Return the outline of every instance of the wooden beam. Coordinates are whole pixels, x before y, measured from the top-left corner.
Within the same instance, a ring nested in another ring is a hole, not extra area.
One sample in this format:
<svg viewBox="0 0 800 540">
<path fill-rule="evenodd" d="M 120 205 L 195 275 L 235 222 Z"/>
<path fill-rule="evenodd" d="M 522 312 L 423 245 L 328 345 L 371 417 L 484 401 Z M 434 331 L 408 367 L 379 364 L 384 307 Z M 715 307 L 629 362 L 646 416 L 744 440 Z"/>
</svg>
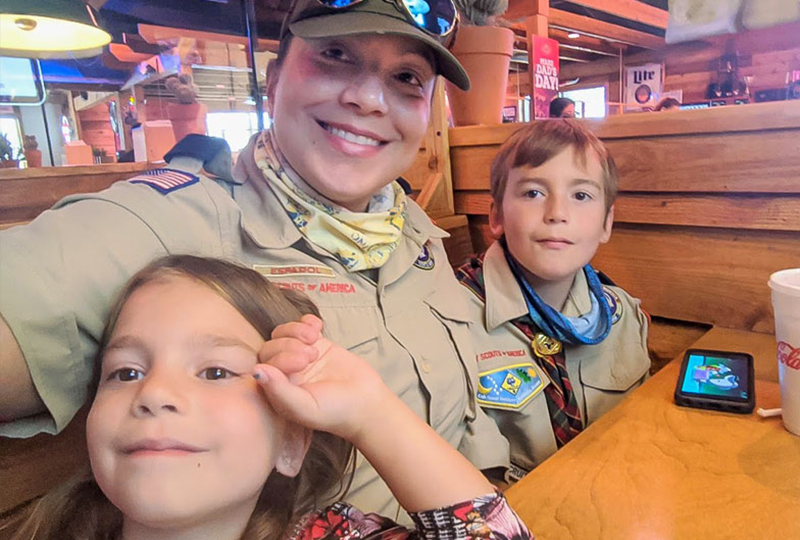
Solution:
<svg viewBox="0 0 800 540">
<path fill-rule="evenodd" d="M 559 10 L 551 9 L 549 21 L 550 26 L 567 31 L 575 31 L 589 36 L 623 43 L 649 49 L 659 49 L 665 46 L 664 38 L 643 32 L 629 29 L 624 27 Z"/>
<path fill-rule="evenodd" d="M 602 39 L 581 34 L 579 38 L 568 38 L 569 32 L 551 27 L 549 30 L 549 36 L 558 41 L 562 47 L 566 47 L 575 46 L 580 47 L 584 50 L 591 51 L 608 56 L 618 57 L 620 48 L 624 51 L 628 49 L 627 45 L 615 42 L 611 43 Z"/>
<path fill-rule="evenodd" d="M 195 39 L 247 45 L 247 37 L 241 36 L 194 30 L 160 26 L 145 24 L 138 24 L 138 33 L 149 43 L 154 44 L 160 41 L 167 41 L 172 39 L 189 38 Z M 260 52 L 266 51 L 277 52 L 279 45 L 278 40 L 262 39 L 258 39 L 256 50 Z"/>
<path fill-rule="evenodd" d="M 644 3 L 636 0 L 570 0 L 571 3 L 613 15 L 660 29 L 666 29 L 669 17 L 668 11 Z"/>
<path fill-rule="evenodd" d="M 507 10 L 503 13 L 503 18 L 510 21 L 520 19 L 524 19 L 532 15 L 541 15 L 545 17 L 549 17 L 549 0 L 509 0 Z"/>
</svg>

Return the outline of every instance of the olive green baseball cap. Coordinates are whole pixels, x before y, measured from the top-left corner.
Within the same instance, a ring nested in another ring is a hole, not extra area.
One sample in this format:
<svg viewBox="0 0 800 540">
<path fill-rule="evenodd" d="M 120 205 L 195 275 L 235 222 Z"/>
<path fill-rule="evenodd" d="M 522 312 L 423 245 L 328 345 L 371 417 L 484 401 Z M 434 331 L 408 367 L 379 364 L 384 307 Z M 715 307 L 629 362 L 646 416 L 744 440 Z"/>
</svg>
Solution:
<svg viewBox="0 0 800 540">
<path fill-rule="evenodd" d="M 281 41 L 289 33 L 301 38 L 310 39 L 365 34 L 383 34 L 408 36 L 429 46 L 434 56 L 436 71 L 460 89 L 467 91 L 470 87 L 470 80 L 462 65 L 444 45 L 445 38 L 435 36 L 421 29 L 412 22 L 399 4 L 400 0 L 362 0 L 348 7 L 336 8 L 327 7 L 318 0 L 296 0 L 283 25 L 281 33 Z"/>
</svg>

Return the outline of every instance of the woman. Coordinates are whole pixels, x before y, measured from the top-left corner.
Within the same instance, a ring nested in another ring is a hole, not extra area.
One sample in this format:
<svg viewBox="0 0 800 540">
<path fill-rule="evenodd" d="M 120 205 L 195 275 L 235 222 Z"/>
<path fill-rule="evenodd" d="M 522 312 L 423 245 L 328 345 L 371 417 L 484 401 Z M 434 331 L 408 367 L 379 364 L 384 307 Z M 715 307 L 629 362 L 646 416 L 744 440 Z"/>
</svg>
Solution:
<svg viewBox="0 0 800 540">
<path fill-rule="evenodd" d="M 456 13 L 450 0 L 407 4 L 382 0 L 298 0 L 283 27 L 279 57 L 268 75 L 268 99 L 274 128 L 255 137 L 239 159 L 232 182 L 214 181 L 177 170 L 158 170 L 116 184 L 104 192 L 69 197 L 28 225 L 0 233 L 3 270 L 0 280 L 0 313 L 7 325 L 0 325 L 0 360 L 5 386 L 0 402 L 0 418 L 17 420 L 0 426 L 1 435 L 24 436 L 61 430 L 87 398 L 87 389 L 103 321 L 116 291 L 133 274 L 154 259 L 169 253 L 192 253 L 231 259 L 260 271 L 278 285 L 306 292 L 320 308 L 329 338 L 371 362 L 394 393 L 482 469 L 507 465 L 508 449 L 495 443 L 498 428 L 475 405 L 473 387 L 476 371 L 461 294 L 440 241 L 444 235 L 393 181 L 412 165 L 427 127 L 435 76 L 439 73 L 463 88 L 468 88 L 468 76 L 443 44 L 453 33 Z M 395 517 L 401 509 L 373 468 L 360 460 L 348 500 L 365 510 Z"/>
<path fill-rule="evenodd" d="M 561 97 L 557 97 L 552 100 L 550 104 L 549 113 L 550 118 L 575 118 L 575 102 L 569 98 Z"/>
</svg>

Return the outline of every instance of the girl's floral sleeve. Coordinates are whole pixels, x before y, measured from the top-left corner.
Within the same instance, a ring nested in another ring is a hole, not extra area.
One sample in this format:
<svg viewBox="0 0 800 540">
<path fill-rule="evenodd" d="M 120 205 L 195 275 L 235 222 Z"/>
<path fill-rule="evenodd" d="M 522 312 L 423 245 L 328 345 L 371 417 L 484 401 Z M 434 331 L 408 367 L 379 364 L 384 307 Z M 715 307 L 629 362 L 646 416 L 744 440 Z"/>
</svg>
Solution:
<svg viewBox="0 0 800 540">
<path fill-rule="evenodd" d="M 417 527 L 417 533 L 422 540 L 450 540 L 473 539 L 502 540 L 531 540 L 532 535 L 500 491 L 462 503 L 441 509 L 410 514 Z"/>
<path fill-rule="evenodd" d="M 365 514 L 345 503 L 337 503 L 321 512 L 313 514 L 303 521 L 296 533 L 291 536 L 294 540 L 469 540 L 473 539 L 500 540 L 532 540 L 531 534 L 500 492 L 496 492 L 469 501 L 440 509 L 409 514 L 416 524 L 416 529 L 412 530 L 399 525 L 387 518 L 373 514 Z"/>
</svg>

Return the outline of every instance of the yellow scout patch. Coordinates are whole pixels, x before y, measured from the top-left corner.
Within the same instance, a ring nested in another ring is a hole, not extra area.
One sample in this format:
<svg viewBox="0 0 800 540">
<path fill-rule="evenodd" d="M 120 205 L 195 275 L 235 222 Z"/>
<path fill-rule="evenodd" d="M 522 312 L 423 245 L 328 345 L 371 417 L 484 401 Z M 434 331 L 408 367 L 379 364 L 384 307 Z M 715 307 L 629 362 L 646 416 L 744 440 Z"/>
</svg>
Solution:
<svg viewBox="0 0 800 540">
<path fill-rule="evenodd" d="M 546 356 L 552 356 L 558 354 L 562 349 L 562 343 L 542 333 L 537 333 L 531 343 L 532 350 L 538 357 L 542 358 Z"/>
<path fill-rule="evenodd" d="M 254 265 L 253 269 L 268 278 L 282 278 L 302 276 L 306 276 L 332 278 L 336 276 L 332 268 L 322 265 Z"/>
<path fill-rule="evenodd" d="M 543 381 L 532 364 L 528 363 L 522 363 L 502 367 L 480 373 L 477 391 L 477 400 L 479 404 L 490 408 L 511 409 L 519 409 L 539 393 L 544 387 Z"/>
<path fill-rule="evenodd" d="M 609 305 L 612 316 L 612 324 L 616 324 L 621 318 L 623 314 L 623 308 L 621 300 L 617 294 L 613 291 L 609 289 L 604 287 L 603 290 L 605 298 Z"/>
</svg>

